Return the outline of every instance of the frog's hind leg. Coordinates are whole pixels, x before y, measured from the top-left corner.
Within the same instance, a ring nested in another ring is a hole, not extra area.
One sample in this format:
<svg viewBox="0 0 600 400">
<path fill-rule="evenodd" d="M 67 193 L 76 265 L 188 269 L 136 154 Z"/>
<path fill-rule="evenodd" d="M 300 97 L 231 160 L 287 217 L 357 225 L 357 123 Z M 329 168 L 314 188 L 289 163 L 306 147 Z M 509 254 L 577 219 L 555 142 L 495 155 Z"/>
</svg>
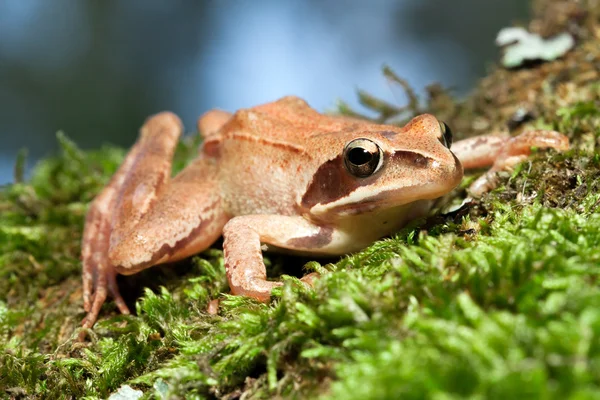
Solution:
<svg viewBox="0 0 600 400">
<path fill-rule="evenodd" d="M 198 119 L 197 126 L 198 130 L 200 134 L 203 138 L 207 138 L 219 131 L 222 126 L 231 119 L 233 114 L 229 112 L 218 109 L 212 109 L 204 114 Z"/>
<path fill-rule="evenodd" d="M 107 257 L 111 228 L 111 215 L 121 187 L 129 170 L 140 152 L 140 143 L 134 145 L 118 170 L 113 176 L 111 180 L 101 193 L 96 196 L 87 212 L 82 243 L 82 256 L 83 272 L 82 270 L 84 310 L 90 312 L 94 301 L 102 303 L 107 295 L 107 289 L 110 290 L 120 311 L 126 315 L 130 312 L 117 289 L 114 269 L 110 264 Z"/>
<path fill-rule="evenodd" d="M 133 274 L 150 266 L 182 259 L 197 253 L 209 247 L 221 234 L 222 229 L 228 219 L 227 215 L 223 212 L 217 179 L 216 166 L 201 156 L 161 188 L 156 199 L 149 210 L 137 221 L 125 218 L 116 222 L 115 229 L 116 237 L 111 236 L 109 257 L 118 272 L 125 275 Z M 132 204 L 135 200 L 135 192 L 139 190 L 139 185 L 131 196 Z M 124 194 L 124 203 L 127 198 Z"/>
<path fill-rule="evenodd" d="M 116 283 L 116 271 L 108 257 L 111 236 L 114 236 L 114 221 L 119 219 L 117 210 L 122 202 L 123 192 L 132 179 L 139 180 L 141 167 L 154 160 L 158 162 L 142 175 L 147 184 L 157 187 L 166 181 L 170 172 L 170 160 L 181 131 L 181 123 L 177 117 L 169 113 L 163 113 L 150 118 L 141 129 L 139 138 L 129 152 L 109 183 L 93 201 L 87 213 L 82 242 L 83 286 L 84 309 L 88 313 L 83 323 L 83 327 L 91 327 L 94 323 L 101 307 L 110 291 L 120 311 L 125 314 L 130 313 L 118 290 Z"/>
<path fill-rule="evenodd" d="M 155 264 L 185 257 L 210 245 L 219 235 L 225 219 L 220 207 L 220 199 L 216 186 L 215 167 L 201 158 L 186 168 L 174 179 L 170 180 L 172 157 L 182 129 L 180 120 L 172 113 L 161 113 L 149 119 L 142 128 L 138 140 L 109 184 L 94 200 L 87 215 L 82 246 L 84 301 L 84 307 L 88 314 L 82 325 L 89 328 L 95 323 L 101 307 L 110 291 L 121 313 L 129 313 L 116 284 L 116 273 L 131 274 Z"/>
</svg>

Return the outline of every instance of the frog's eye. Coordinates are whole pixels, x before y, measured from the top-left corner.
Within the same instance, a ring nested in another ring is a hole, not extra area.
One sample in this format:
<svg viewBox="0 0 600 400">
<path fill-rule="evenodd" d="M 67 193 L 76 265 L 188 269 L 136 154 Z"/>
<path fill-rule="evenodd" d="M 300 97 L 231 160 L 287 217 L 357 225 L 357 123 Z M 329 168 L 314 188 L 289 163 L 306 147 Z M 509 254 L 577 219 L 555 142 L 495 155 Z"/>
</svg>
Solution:
<svg viewBox="0 0 600 400">
<path fill-rule="evenodd" d="M 361 138 L 350 141 L 346 146 L 344 150 L 344 163 L 347 170 L 354 176 L 362 178 L 373 175 L 381 166 L 383 161 L 383 156 L 381 148 L 374 142 L 368 139 Z"/>
<path fill-rule="evenodd" d="M 450 149 L 451 146 L 453 141 L 453 135 L 451 130 L 448 125 L 444 122 L 440 122 L 440 127 L 442 134 L 439 139 L 442 144 L 447 148 Z"/>
</svg>

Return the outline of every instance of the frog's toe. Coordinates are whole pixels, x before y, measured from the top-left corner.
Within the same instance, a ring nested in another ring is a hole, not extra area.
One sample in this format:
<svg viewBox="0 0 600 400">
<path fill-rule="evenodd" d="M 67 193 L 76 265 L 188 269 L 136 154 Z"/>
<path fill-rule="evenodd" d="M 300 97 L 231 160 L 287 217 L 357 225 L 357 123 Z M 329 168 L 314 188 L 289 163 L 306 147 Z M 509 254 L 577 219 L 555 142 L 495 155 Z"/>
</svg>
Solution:
<svg viewBox="0 0 600 400">
<path fill-rule="evenodd" d="M 116 274 L 115 272 L 109 280 L 109 290 L 117 307 L 121 313 L 121 314 L 128 315 L 130 314 L 130 311 L 119 291 L 116 281 Z"/>
<path fill-rule="evenodd" d="M 130 314 L 129 309 L 119 291 L 116 280 L 116 271 L 110 264 L 100 265 L 97 271 L 96 281 L 94 283 L 94 290 L 92 295 L 90 283 L 86 283 L 86 286 L 89 291 L 84 293 L 84 308 L 87 314 L 82 323 L 83 328 L 92 328 L 96 321 L 102 306 L 105 302 L 110 292 L 119 310 L 122 314 Z"/>
</svg>

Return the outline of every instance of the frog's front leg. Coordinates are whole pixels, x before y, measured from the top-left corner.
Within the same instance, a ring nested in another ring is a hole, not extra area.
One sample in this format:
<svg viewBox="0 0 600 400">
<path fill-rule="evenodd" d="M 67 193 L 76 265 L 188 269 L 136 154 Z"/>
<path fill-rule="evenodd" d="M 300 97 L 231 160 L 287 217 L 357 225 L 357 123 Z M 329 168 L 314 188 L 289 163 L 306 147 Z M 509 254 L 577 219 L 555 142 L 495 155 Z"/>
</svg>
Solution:
<svg viewBox="0 0 600 400">
<path fill-rule="evenodd" d="M 206 248 L 219 237 L 227 218 L 222 209 L 215 163 L 201 156 L 193 162 L 171 180 L 171 160 L 182 129 L 179 119 L 171 113 L 163 113 L 150 118 L 141 129 L 140 137 L 109 184 L 92 203 L 87 215 L 82 246 L 84 301 L 84 309 L 88 313 L 83 323 L 86 328 L 92 327 L 110 290 L 121 313 L 129 313 L 116 284 L 116 273 L 130 275 L 153 265 L 185 258 Z"/>
<path fill-rule="evenodd" d="M 249 215 L 232 218 L 225 226 L 223 230 L 224 244 L 223 243 L 226 272 L 232 294 L 249 296 L 262 301 L 268 301 L 271 291 L 274 287 L 281 286 L 281 282 L 267 280 L 266 270 L 261 249 L 261 243 L 269 244 L 281 248 L 306 252 L 321 252 L 332 240 L 333 232 L 331 228 L 316 225 L 299 216 L 263 215 Z M 313 276 L 310 274 L 301 279 L 305 282 L 310 283 Z"/>
<path fill-rule="evenodd" d="M 569 141 L 566 136 L 556 131 L 538 130 L 530 130 L 515 137 L 496 135 L 490 135 L 474 137 L 453 143 L 451 150 L 458 158 L 465 169 L 481 168 L 491 166 L 489 170 L 471 184 L 469 191 L 473 196 L 479 196 L 497 185 L 497 171 L 509 169 L 525 159 L 530 153 L 531 147 L 552 148 L 562 151 L 569 149 Z"/>
</svg>

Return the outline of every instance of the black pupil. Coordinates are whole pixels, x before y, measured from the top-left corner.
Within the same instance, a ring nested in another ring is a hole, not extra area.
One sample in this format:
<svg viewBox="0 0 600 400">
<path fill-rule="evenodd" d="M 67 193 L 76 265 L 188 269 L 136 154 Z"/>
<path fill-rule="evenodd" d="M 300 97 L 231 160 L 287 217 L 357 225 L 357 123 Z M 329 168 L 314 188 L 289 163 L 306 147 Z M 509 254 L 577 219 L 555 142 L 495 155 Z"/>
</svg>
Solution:
<svg viewBox="0 0 600 400">
<path fill-rule="evenodd" d="M 362 165 L 366 164 L 372 160 L 373 154 L 363 148 L 357 147 L 350 150 L 348 154 L 348 159 L 352 164 L 357 165 Z"/>
</svg>

